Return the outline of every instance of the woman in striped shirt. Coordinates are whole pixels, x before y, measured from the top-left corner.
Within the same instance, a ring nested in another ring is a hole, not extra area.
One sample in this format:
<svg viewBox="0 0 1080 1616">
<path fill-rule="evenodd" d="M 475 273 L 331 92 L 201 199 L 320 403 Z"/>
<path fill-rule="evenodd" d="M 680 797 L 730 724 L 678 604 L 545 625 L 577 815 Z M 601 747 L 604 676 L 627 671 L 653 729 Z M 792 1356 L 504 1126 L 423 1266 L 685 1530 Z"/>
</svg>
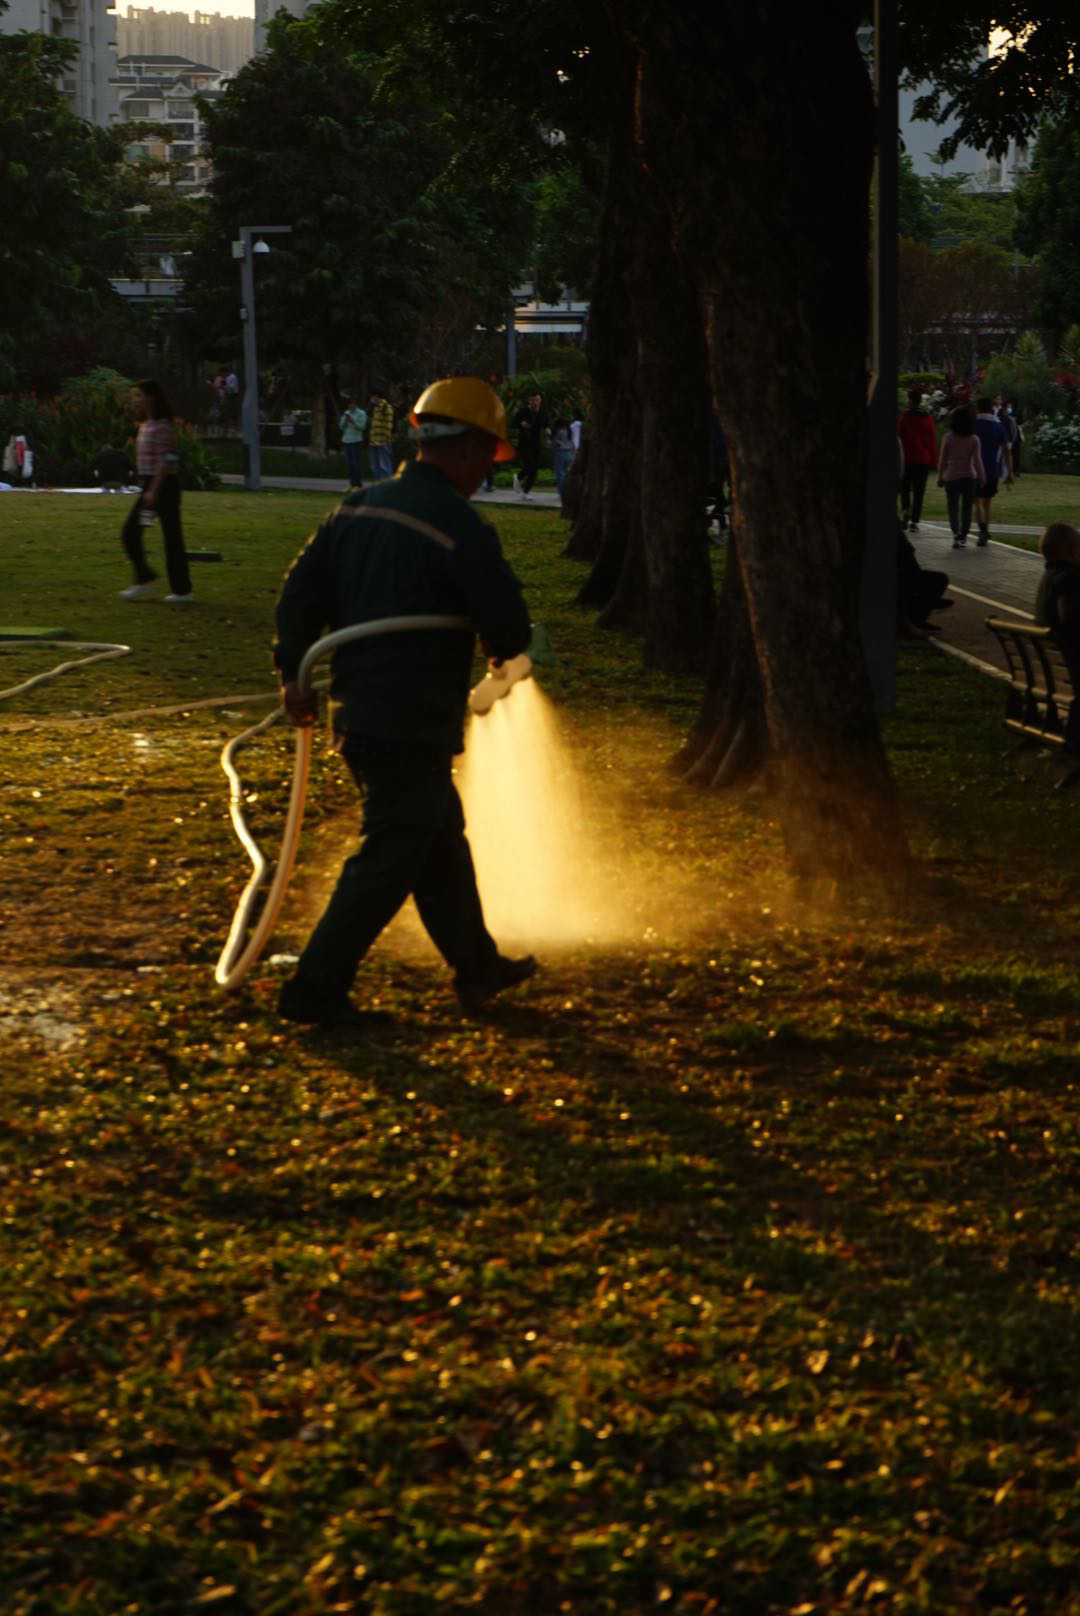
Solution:
<svg viewBox="0 0 1080 1616">
<path fill-rule="evenodd" d="M 146 379 L 134 384 L 132 399 L 140 422 L 136 448 L 136 467 L 142 489 L 122 529 L 122 544 L 134 568 L 134 583 L 120 594 L 129 601 L 150 596 L 157 575 L 146 561 L 142 532 L 158 516 L 161 520 L 170 593 L 164 598 L 171 603 L 188 602 L 193 595 L 181 524 L 179 468 L 172 409 L 158 381 Z"/>
</svg>

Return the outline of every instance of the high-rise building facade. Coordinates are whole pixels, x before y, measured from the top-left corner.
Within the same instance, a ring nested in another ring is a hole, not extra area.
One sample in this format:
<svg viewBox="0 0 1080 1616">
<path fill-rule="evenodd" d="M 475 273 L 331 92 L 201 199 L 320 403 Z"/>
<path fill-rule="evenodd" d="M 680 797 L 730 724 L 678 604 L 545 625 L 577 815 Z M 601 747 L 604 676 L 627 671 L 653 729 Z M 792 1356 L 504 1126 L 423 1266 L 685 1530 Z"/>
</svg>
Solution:
<svg viewBox="0 0 1080 1616">
<path fill-rule="evenodd" d="M 116 15 L 110 0 L 10 0 L 9 9 L 0 13 L 0 31 L 7 33 L 30 31 L 70 40 L 78 44 L 78 55 L 61 79 L 61 87 L 70 108 L 75 115 L 93 124 L 106 127 L 115 122 L 117 109 L 116 91 L 112 81 L 115 75 Z"/>
<path fill-rule="evenodd" d="M 279 10 L 284 9 L 296 16 L 302 16 L 309 8 L 311 0 L 255 0 L 255 52 L 263 51 L 266 44 L 266 30 L 268 22 Z"/>
<path fill-rule="evenodd" d="M 234 75 L 254 54 L 255 18 L 225 16 L 210 11 L 190 13 L 129 5 L 117 17 L 117 49 L 120 57 L 176 56 L 213 66 L 226 75 Z"/>
<path fill-rule="evenodd" d="M 210 179 L 210 166 L 203 152 L 204 128 L 197 96 L 212 101 L 220 95 L 224 75 L 214 67 L 171 54 L 121 56 L 118 63 L 119 115 L 121 124 L 153 124 L 168 130 L 168 138 L 143 131 L 128 149 L 128 160 L 150 157 L 166 166 L 164 182 L 187 192 L 202 193 Z"/>
</svg>

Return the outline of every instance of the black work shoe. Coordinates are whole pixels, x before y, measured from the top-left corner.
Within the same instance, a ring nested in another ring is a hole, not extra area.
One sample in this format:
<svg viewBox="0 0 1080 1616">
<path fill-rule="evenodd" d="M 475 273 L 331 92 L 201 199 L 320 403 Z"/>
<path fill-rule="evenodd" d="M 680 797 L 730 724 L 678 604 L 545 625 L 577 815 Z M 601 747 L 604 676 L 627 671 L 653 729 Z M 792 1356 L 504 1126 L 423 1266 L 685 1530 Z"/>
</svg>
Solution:
<svg viewBox="0 0 1080 1616">
<path fill-rule="evenodd" d="M 326 1027 L 351 1027 L 365 1029 L 388 1026 L 393 1023 L 393 1016 L 387 1011 L 359 1009 L 347 999 L 328 1000 L 312 992 L 305 982 L 294 977 L 282 985 L 278 999 L 278 1013 L 285 1019 L 305 1024 Z"/>
<path fill-rule="evenodd" d="M 536 973 L 538 964 L 534 956 L 530 955 L 519 959 L 513 959 L 500 955 L 477 977 L 467 980 L 455 976 L 454 987 L 459 1001 L 464 1009 L 471 1012 L 480 1010 L 500 993 L 525 981 Z"/>
</svg>

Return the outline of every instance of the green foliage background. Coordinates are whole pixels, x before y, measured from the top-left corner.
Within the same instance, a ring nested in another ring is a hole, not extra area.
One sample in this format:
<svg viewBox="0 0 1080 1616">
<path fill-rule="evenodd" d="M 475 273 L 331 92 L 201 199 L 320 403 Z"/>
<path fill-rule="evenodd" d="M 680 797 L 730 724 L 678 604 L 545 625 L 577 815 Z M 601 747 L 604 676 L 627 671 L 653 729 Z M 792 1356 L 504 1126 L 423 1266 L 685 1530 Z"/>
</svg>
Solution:
<svg viewBox="0 0 1080 1616">
<path fill-rule="evenodd" d="M 57 81 L 73 69 L 77 46 L 42 33 L 0 33 L 0 254 L 0 387 L 27 387 L 69 332 L 78 351 L 80 330 L 93 326 L 115 300 L 107 276 L 120 270 L 126 258 L 127 224 L 114 191 L 113 178 L 121 152 L 117 135 L 82 122 L 69 111 Z"/>
<path fill-rule="evenodd" d="M 289 225 L 292 234 L 273 238 L 273 252 L 257 267 L 260 350 L 317 371 L 325 364 L 350 362 L 389 382 L 447 371 L 456 345 L 468 342 L 478 322 L 500 322 L 527 251 L 529 218 L 525 185 L 474 173 L 457 160 L 452 111 L 445 104 L 395 96 L 379 56 L 326 29 L 318 9 L 305 21 L 279 16 L 269 30 L 268 48 L 233 79 L 221 99 L 205 107 L 215 174 L 209 218 L 192 266 L 191 285 L 200 341 L 213 350 L 235 332 L 235 270 L 227 245 L 242 223 Z"/>
<path fill-rule="evenodd" d="M 131 399 L 132 380 L 106 368 L 100 368 L 69 380 L 54 399 L 0 397 L 0 434 L 4 439 L 20 425 L 28 434 L 36 457 L 35 480 L 59 485 L 82 486 L 91 485 L 91 471 L 98 452 L 107 443 L 126 450 L 134 461 L 136 427 Z M 188 489 L 213 489 L 219 485 L 216 462 L 193 426 L 178 418 L 175 423 L 181 486 Z"/>
</svg>

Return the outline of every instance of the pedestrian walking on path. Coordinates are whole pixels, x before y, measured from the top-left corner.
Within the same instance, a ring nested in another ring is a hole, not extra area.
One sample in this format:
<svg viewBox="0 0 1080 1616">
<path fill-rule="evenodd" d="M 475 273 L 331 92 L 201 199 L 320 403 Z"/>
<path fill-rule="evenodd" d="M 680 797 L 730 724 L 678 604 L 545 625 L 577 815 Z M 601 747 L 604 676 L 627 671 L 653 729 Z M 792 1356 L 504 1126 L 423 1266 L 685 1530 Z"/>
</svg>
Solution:
<svg viewBox="0 0 1080 1616">
<path fill-rule="evenodd" d="M 575 450 L 569 422 L 559 417 L 555 422 L 552 431 L 552 439 L 553 461 L 557 491 L 560 501 L 563 497 L 566 477 L 575 455 Z"/>
<path fill-rule="evenodd" d="M 131 393 L 139 424 L 136 448 L 136 469 L 142 487 L 122 530 L 121 539 L 134 571 L 134 583 L 120 593 L 128 600 L 139 600 L 151 594 L 157 575 L 145 559 L 144 532 L 158 517 L 161 522 L 170 592 L 165 598 L 168 603 L 187 603 L 193 595 L 181 523 L 181 499 L 178 455 L 173 420 L 173 411 L 159 383 L 151 378 L 136 383 Z"/>
<path fill-rule="evenodd" d="M 977 544 L 983 548 L 989 541 L 989 526 L 992 500 L 996 494 L 1002 475 L 1008 482 L 1014 475 L 1010 435 L 1007 427 L 995 413 L 992 400 L 988 397 L 980 397 L 976 404 L 977 413 L 974 425 L 979 440 L 985 475 L 977 490 L 974 502 L 974 514 L 979 533 Z"/>
<path fill-rule="evenodd" d="M 898 416 L 898 435 L 903 449 L 904 463 L 900 489 L 901 521 L 904 528 L 913 532 L 919 528 L 926 485 L 930 473 L 938 461 L 937 425 L 933 414 L 922 406 L 922 390 L 915 388 L 908 390 L 908 409 Z"/>
<path fill-rule="evenodd" d="M 954 548 L 964 547 L 970 527 L 975 490 L 986 479 L 973 413 L 966 404 L 953 411 L 950 428 L 942 443 L 939 465 L 938 486 L 944 487 Z"/>
<path fill-rule="evenodd" d="M 339 422 L 343 447 L 347 464 L 350 486 L 358 488 L 363 485 L 363 461 L 362 450 L 364 434 L 367 426 L 367 414 L 360 406 L 355 396 L 349 396 Z"/>
<path fill-rule="evenodd" d="M 523 500 L 530 500 L 539 469 L 542 443 L 551 437 L 548 415 L 542 404 L 542 398 L 539 392 L 534 392 L 527 396 L 525 404 L 515 417 L 520 467 L 516 484 L 516 488 Z"/>
<path fill-rule="evenodd" d="M 372 391 L 372 403 L 369 434 L 371 473 L 373 480 L 378 481 L 392 477 L 394 472 L 392 443 L 394 420 L 394 411 L 381 386 L 375 386 Z"/>
</svg>

